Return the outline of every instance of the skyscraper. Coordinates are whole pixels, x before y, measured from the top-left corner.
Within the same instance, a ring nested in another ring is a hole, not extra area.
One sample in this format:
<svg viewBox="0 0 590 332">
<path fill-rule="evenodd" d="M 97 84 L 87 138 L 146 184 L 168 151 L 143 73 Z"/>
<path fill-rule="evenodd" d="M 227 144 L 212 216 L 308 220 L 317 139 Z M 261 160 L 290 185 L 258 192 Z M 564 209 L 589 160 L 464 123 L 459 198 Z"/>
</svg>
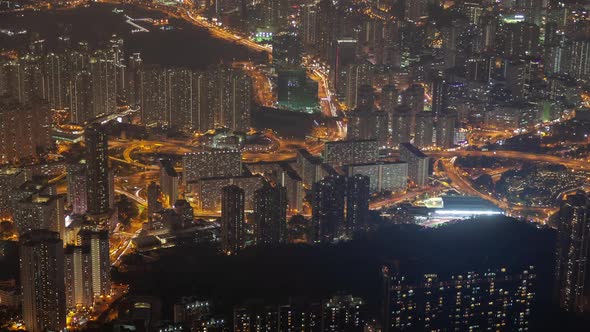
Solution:
<svg viewBox="0 0 590 332">
<path fill-rule="evenodd" d="M 345 97 L 348 86 L 348 73 L 351 68 L 349 65 L 353 64 L 356 58 L 357 40 L 352 38 L 343 38 L 334 41 L 332 47 L 332 55 L 330 61 L 330 65 L 332 70 L 330 79 L 332 80 L 336 93 L 340 97 Z"/>
<path fill-rule="evenodd" d="M 572 194 L 567 195 L 561 206 L 557 217 L 558 225 L 558 235 L 556 249 L 556 265 L 555 272 L 559 304 L 563 309 L 573 312 L 588 312 L 590 308 L 590 284 L 587 284 L 588 270 L 588 247 L 590 243 L 590 202 L 586 193 L 579 191 Z"/>
<path fill-rule="evenodd" d="M 73 79 L 72 86 L 72 90 L 70 93 L 70 120 L 74 123 L 81 124 L 93 118 L 94 116 L 94 103 L 92 87 L 92 74 L 88 71 L 84 70 L 77 73 Z"/>
<path fill-rule="evenodd" d="M 303 45 L 306 47 L 314 47 L 318 39 L 317 32 L 318 34 L 318 26 L 317 28 L 318 20 L 318 12 L 316 4 L 302 4 L 303 11 L 302 18 L 302 23 L 303 27 L 302 36 Z"/>
<path fill-rule="evenodd" d="M 452 147 L 454 145 L 455 125 L 457 118 L 456 114 L 452 113 L 447 113 L 439 116 L 436 122 L 436 142 L 437 146 L 444 149 Z"/>
<path fill-rule="evenodd" d="M 51 113 L 46 103 L 40 100 L 35 99 L 27 103 L 22 103 L 15 99 L 10 97 L 4 97 L 0 99 L 0 164 L 13 163 L 20 162 L 34 158 L 40 157 L 44 152 L 48 152 L 52 145 L 50 130 L 51 130 Z"/>
<path fill-rule="evenodd" d="M 424 104 L 425 92 L 424 87 L 418 84 L 414 84 L 402 92 L 401 96 L 401 100 L 402 104 L 408 106 L 410 112 L 414 115 L 424 110 Z"/>
<path fill-rule="evenodd" d="M 286 238 L 287 201 L 287 191 L 285 187 L 279 185 L 273 186 L 267 183 L 262 187 L 254 192 L 254 216 L 256 245 L 276 245 L 285 242 Z"/>
<path fill-rule="evenodd" d="M 104 114 L 110 114 L 116 110 L 117 102 L 117 65 L 110 55 L 103 51 L 97 51 L 90 60 L 89 70 L 91 75 L 92 83 L 92 105 L 94 109 L 93 116 L 98 116 Z"/>
<path fill-rule="evenodd" d="M 383 268 L 382 272 L 384 280 L 384 321 L 383 332 L 405 330 L 434 331 L 447 329 L 451 326 L 455 329 L 461 331 L 477 329 L 486 330 L 493 330 L 500 326 L 508 330 L 530 330 L 530 313 L 535 297 L 534 286 L 536 275 L 534 266 L 528 266 L 524 269 L 512 271 L 505 268 L 449 275 L 430 273 L 425 274 L 420 277 L 401 274 L 399 269 L 393 266 Z"/>
<path fill-rule="evenodd" d="M 92 291 L 92 262 L 91 258 L 90 247 L 86 246 L 81 246 L 67 245 L 64 250 L 65 274 L 66 304 L 67 308 L 74 308 L 77 306 L 83 306 L 88 307 L 92 306 L 94 295 Z"/>
<path fill-rule="evenodd" d="M 239 187 L 234 185 L 230 185 L 222 188 L 221 227 L 221 235 L 222 251 L 228 254 L 238 253 L 245 245 L 245 239 L 244 222 L 245 224 L 244 211 L 245 198 L 244 191 Z"/>
<path fill-rule="evenodd" d="M 433 117 L 433 113 L 425 111 L 417 114 L 415 119 L 416 125 L 414 143 L 415 147 L 422 148 L 431 147 L 433 144 L 434 124 Z"/>
<path fill-rule="evenodd" d="M 22 290 L 22 301 L 23 319 L 28 331 L 39 332 L 50 330 L 58 331 L 64 329 L 66 325 L 66 311 L 64 277 L 64 258 L 63 245 L 58 233 L 45 230 L 33 230 L 22 235 L 20 241 L 20 278 Z"/>
<path fill-rule="evenodd" d="M 65 197 L 61 195 L 44 195 L 35 194 L 14 203 L 14 221 L 18 230 L 19 234 L 23 234 L 28 231 L 36 229 L 45 229 L 57 232 L 63 239 L 65 232 L 64 203 Z"/>
<path fill-rule="evenodd" d="M 109 232 L 105 231 L 81 230 L 78 235 L 81 244 L 90 248 L 92 281 L 92 288 L 94 296 L 106 296 L 111 294 L 110 270 Z"/>
<path fill-rule="evenodd" d="M 167 207 L 171 206 L 178 200 L 179 182 L 179 175 L 174 168 L 173 162 L 169 159 L 160 159 L 160 184 L 162 192 L 163 198 L 163 205 Z"/>
<path fill-rule="evenodd" d="M 148 215 L 149 218 L 151 218 L 152 214 L 161 210 L 162 209 L 162 205 L 160 201 L 161 190 L 159 185 L 155 182 L 153 181 L 148 185 L 147 190 Z"/>
<path fill-rule="evenodd" d="M 403 143 L 399 145 L 400 151 L 400 160 L 404 161 L 408 163 L 408 176 L 417 186 L 421 187 L 425 186 L 428 182 L 429 166 L 429 158 L 416 147 L 409 143 Z"/>
<path fill-rule="evenodd" d="M 183 180 L 185 183 L 201 179 L 201 178 L 222 177 L 238 176 L 242 174 L 241 152 L 238 150 L 215 150 L 213 151 L 208 151 L 186 154 L 183 156 L 182 160 L 184 172 Z"/>
<path fill-rule="evenodd" d="M 275 69 L 297 69 L 300 67 L 302 58 L 302 47 L 300 38 L 293 30 L 288 32 L 281 32 L 273 36 L 272 46 L 272 64 Z"/>
<path fill-rule="evenodd" d="M 367 176 L 356 174 L 353 176 L 348 178 L 346 204 L 346 225 L 347 233 L 349 236 L 356 231 L 363 230 L 367 225 L 369 214 L 369 198 L 370 178 Z"/>
<path fill-rule="evenodd" d="M 9 167 L 0 168 L 0 218 L 7 218 L 13 215 L 13 206 L 12 202 L 11 197 L 12 190 L 19 187 L 25 183 L 26 179 L 25 172 L 19 168 Z"/>
<path fill-rule="evenodd" d="M 88 213 L 95 214 L 103 214 L 109 212 L 110 195 L 109 176 L 108 153 L 108 138 L 106 133 L 100 124 L 95 123 L 86 127 L 85 132 L 86 155 L 87 167 L 87 175 L 89 180 L 87 186 Z"/>
<path fill-rule="evenodd" d="M 333 176 L 328 176 L 313 185 L 312 190 L 312 220 L 314 229 L 314 237 L 315 242 L 332 242 L 344 229 L 344 215 L 346 188 L 346 179 L 342 176 L 337 175 Z"/>
<path fill-rule="evenodd" d="M 47 87 L 44 90 L 44 99 L 47 100 L 51 108 L 58 109 L 63 109 L 66 104 L 66 62 L 63 54 L 48 53 L 44 58 L 43 68 L 44 70 L 44 85 Z"/>
<path fill-rule="evenodd" d="M 392 117 L 391 126 L 389 129 L 391 136 L 391 141 L 393 146 L 396 146 L 402 143 L 410 142 L 413 129 L 412 123 L 413 123 L 414 116 L 410 108 L 405 105 L 401 105 L 395 109 L 394 113 Z"/>
<path fill-rule="evenodd" d="M 86 213 L 88 207 L 87 188 L 87 184 L 88 178 L 86 172 L 86 160 L 82 160 L 74 163 L 70 163 L 66 166 L 67 170 L 67 199 L 68 203 L 72 208 L 72 213 L 81 215 Z"/>
<path fill-rule="evenodd" d="M 505 40 L 504 49 L 504 55 L 507 56 L 519 57 L 532 56 L 538 56 L 540 50 L 539 43 L 540 29 L 537 25 L 524 22 L 516 22 L 518 23 L 508 24 L 505 30 L 504 42 Z"/>
</svg>

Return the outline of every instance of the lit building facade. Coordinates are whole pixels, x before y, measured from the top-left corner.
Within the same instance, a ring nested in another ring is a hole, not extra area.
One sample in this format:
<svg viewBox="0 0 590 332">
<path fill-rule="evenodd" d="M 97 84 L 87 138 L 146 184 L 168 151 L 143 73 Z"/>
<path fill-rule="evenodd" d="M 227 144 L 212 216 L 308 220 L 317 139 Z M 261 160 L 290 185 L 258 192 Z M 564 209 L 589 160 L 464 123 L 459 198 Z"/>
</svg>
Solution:
<svg viewBox="0 0 590 332">
<path fill-rule="evenodd" d="M 111 199 L 111 189 L 109 176 L 108 151 L 108 137 L 104 129 L 100 124 L 93 124 L 86 127 L 85 134 L 87 177 L 91 180 L 87 182 L 87 191 L 88 213 L 95 214 L 103 214 L 109 211 Z"/>
<path fill-rule="evenodd" d="M 556 262 L 555 273 L 559 305 L 564 309 L 568 311 L 581 313 L 590 311 L 590 285 L 586 283 L 589 264 L 587 248 L 590 244 L 590 204 L 587 194 L 583 192 L 577 192 L 566 196 L 557 215 L 558 229 L 558 235 L 556 249 Z"/>
<path fill-rule="evenodd" d="M 245 236 L 244 195 L 244 190 L 235 185 L 224 186 L 222 190 L 221 223 L 221 241 L 222 251 L 227 254 L 234 254 L 245 248 Z"/>
<path fill-rule="evenodd" d="M 273 186 L 267 183 L 261 188 L 254 192 L 254 216 L 256 244 L 264 246 L 273 245 L 277 245 L 286 241 L 287 235 L 287 191 L 285 187 L 279 185 Z"/>
<path fill-rule="evenodd" d="M 369 177 L 370 181 L 370 192 L 380 192 L 384 191 L 397 192 L 403 191 L 407 188 L 408 172 L 408 163 L 404 162 L 378 162 L 374 163 L 366 163 L 344 166 L 349 177 L 358 174 Z"/>
<path fill-rule="evenodd" d="M 492 269 L 481 273 L 471 272 L 444 277 L 436 274 L 425 274 L 419 281 L 414 281 L 385 267 L 382 270 L 384 282 L 384 304 L 385 322 L 383 331 L 414 330 L 439 330 L 451 327 L 458 330 L 478 330 L 495 329 L 499 326 L 511 330 L 530 330 L 530 317 L 535 294 L 534 287 L 536 276 L 534 267 L 530 266 L 522 270 L 511 272 L 504 268 L 496 270 Z"/>
<path fill-rule="evenodd" d="M 223 177 L 231 177 L 240 176 L 242 173 L 242 164 L 241 160 L 242 156 L 240 150 L 214 150 L 212 151 L 207 151 L 185 154 L 182 159 L 184 173 L 183 180 L 186 183 L 198 180 L 202 178 Z"/>
<path fill-rule="evenodd" d="M 58 331 L 64 329 L 66 325 L 66 302 L 64 280 L 64 259 L 63 244 L 57 233 L 46 230 L 33 230 L 22 235 L 20 239 L 20 276 L 23 300 L 22 305 L 23 319 L 28 331 L 39 332 L 50 330 Z"/>
<path fill-rule="evenodd" d="M 400 159 L 408 163 L 408 173 L 409 177 L 416 185 L 421 187 L 425 186 L 428 182 L 429 171 L 430 163 L 429 158 L 416 147 L 409 143 L 400 144 Z"/>
</svg>

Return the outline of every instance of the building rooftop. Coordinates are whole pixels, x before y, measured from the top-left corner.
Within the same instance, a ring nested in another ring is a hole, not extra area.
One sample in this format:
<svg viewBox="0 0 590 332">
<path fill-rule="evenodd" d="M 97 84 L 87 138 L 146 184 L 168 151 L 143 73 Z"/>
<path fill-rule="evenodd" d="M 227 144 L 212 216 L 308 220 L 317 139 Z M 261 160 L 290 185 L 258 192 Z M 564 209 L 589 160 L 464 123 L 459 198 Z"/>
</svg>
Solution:
<svg viewBox="0 0 590 332">
<path fill-rule="evenodd" d="M 230 176 L 207 177 L 206 177 L 195 180 L 187 181 L 188 184 L 197 183 L 200 181 L 207 181 L 222 180 L 239 179 L 258 178 L 263 179 L 262 175 L 256 174 L 250 175 Z"/>
<path fill-rule="evenodd" d="M 285 162 L 282 162 L 279 164 L 282 170 L 292 179 L 297 181 L 301 181 L 302 179 L 292 167 L 289 163 Z"/>
<path fill-rule="evenodd" d="M 404 147 L 406 149 L 411 153 L 420 158 L 427 158 L 427 156 L 421 151 L 416 147 L 410 143 L 400 143 L 400 147 Z"/>
<path fill-rule="evenodd" d="M 376 162 L 373 162 L 361 163 L 344 165 L 344 167 L 355 167 L 366 166 L 383 165 L 402 164 L 407 164 L 407 162 L 403 161 L 380 161 Z"/>
<path fill-rule="evenodd" d="M 178 177 L 178 174 L 174 168 L 174 167 L 171 160 L 169 159 L 160 159 L 160 164 L 168 176 L 173 177 Z"/>
<path fill-rule="evenodd" d="M 340 145 L 354 143 L 362 143 L 364 142 L 369 143 L 373 142 L 377 144 L 379 142 L 375 139 L 368 139 L 364 140 L 350 140 L 332 141 L 326 142 L 325 145 Z"/>
</svg>

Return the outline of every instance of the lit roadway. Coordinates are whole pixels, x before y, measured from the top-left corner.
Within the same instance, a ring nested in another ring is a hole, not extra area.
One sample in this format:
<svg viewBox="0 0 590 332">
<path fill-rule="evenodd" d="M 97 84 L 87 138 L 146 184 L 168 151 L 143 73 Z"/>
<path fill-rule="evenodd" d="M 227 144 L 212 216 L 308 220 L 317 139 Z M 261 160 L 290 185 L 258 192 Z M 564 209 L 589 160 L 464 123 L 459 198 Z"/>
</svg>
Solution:
<svg viewBox="0 0 590 332">
<path fill-rule="evenodd" d="M 509 215 L 518 216 L 527 211 L 532 212 L 540 213 L 541 215 L 548 216 L 555 212 L 556 208 L 526 206 L 514 204 L 500 200 L 487 193 L 482 192 L 474 188 L 469 180 L 462 176 L 461 171 L 454 164 L 456 157 L 449 158 L 442 158 L 440 163 L 437 163 L 442 166 L 442 170 L 448 177 L 451 181 L 450 185 L 461 192 L 469 195 L 476 196 L 489 201 L 493 203 L 508 213 Z"/>
<path fill-rule="evenodd" d="M 328 75 L 319 63 L 308 57 L 303 57 L 303 64 L 307 69 L 309 77 L 318 83 L 318 95 L 323 114 L 327 117 L 337 117 L 339 116 L 338 112 L 340 107 L 335 97 L 330 90 Z M 346 136 L 346 128 L 342 121 L 336 121 L 336 128 L 330 128 L 332 132 L 329 139 L 333 140 L 344 139 Z"/>
<path fill-rule="evenodd" d="M 590 170 L 590 167 L 587 160 L 571 159 L 550 155 L 516 151 L 477 151 L 457 150 L 455 151 L 443 151 L 429 152 L 425 151 L 426 154 L 434 157 L 438 157 L 473 156 L 471 157 L 480 156 L 495 157 L 505 159 L 515 159 L 520 161 L 524 161 L 542 163 L 560 164 L 575 170 Z"/>
<path fill-rule="evenodd" d="M 140 2 L 130 2 L 134 5 L 152 10 L 156 10 L 174 18 L 181 19 L 192 24 L 192 25 L 207 29 L 213 37 L 242 45 L 256 51 L 265 52 L 269 54 L 269 56 L 273 49 L 269 46 L 261 45 L 244 36 L 239 35 L 222 27 L 217 24 L 209 22 L 206 18 L 199 15 L 197 10 L 191 9 L 186 9 L 180 6 L 175 7 L 171 6 L 153 4 L 147 4 Z M 117 4 L 130 4 L 123 1 L 115 0 L 102 0 L 98 2 Z"/>
<path fill-rule="evenodd" d="M 206 18 L 200 16 L 189 10 L 181 11 L 179 15 L 177 15 L 170 11 L 166 11 L 166 8 L 162 8 L 162 6 L 158 6 L 157 9 L 165 12 L 173 17 L 182 18 L 194 25 L 208 29 L 213 36 L 217 38 L 240 44 L 254 50 L 270 53 L 272 52 L 272 47 L 261 45 L 247 38 L 229 31 L 217 25 L 208 22 Z"/>
</svg>

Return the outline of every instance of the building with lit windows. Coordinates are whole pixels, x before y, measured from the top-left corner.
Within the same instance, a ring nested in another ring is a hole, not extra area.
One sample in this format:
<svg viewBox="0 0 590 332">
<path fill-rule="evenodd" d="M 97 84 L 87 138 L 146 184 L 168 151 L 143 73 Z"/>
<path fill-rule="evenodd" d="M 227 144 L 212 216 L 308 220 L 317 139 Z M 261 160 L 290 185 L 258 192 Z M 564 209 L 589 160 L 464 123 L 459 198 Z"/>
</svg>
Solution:
<svg viewBox="0 0 590 332">
<path fill-rule="evenodd" d="M 287 235 L 287 191 L 285 187 L 278 185 L 272 186 L 266 182 L 262 187 L 254 192 L 254 217 L 256 245 L 277 245 L 286 241 Z"/>
<path fill-rule="evenodd" d="M 64 250 L 65 285 L 66 293 L 66 304 L 67 308 L 75 308 L 78 306 L 89 307 L 93 305 L 94 301 L 94 295 L 92 289 L 92 263 L 90 247 L 86 246 L 67 245 Z"/>
<path fill-rule="evenodd" d="M 87 183 L 88 179 L 86 169 L 86 160 L 79 160 L 81 161 L 67 164 L 66 168 L 67 174 L 66 178 L 67 180 L 67 200 L 68 204 L 72 209 L 72 213 L 79 215 L 85 214 L 88 208 L 87 187 Z"/>
<path fill-rule="evenodd" d="M 351 165 L 347 165 L 344 167 L 348 176 L 352 176 L 358 174 L 369 177 L 370 181 L 370 192 L 381 192 L 385 191 L 394 192 L 399 192 L 403 191 L 407 188 L 408 180 L 409 164 L 406 162 L 377 162 L 375 163 L 364 163 Z"/>
<path fill-rule="evenodd" d="M 430 162 L 428 157 L 426 155 L 413 145 L 409 143 L 401 143 L 400 146 L 400 160 L 404 161 L 408 163 L 408 176 L 417 186 L 421 187 L 425 186 L 428 182 Z"/>
<path fill-rule="evenodd" d="M 60 331 L 66 327 L 66 303 L 64 279 L 64 259 L 63 244 L 57 233 L 46 230 L 32 230 L 20 236 L 20 281 L 22 289 L 22 308 L 23 320 L 28 331 L 35 332 L 40 332 L 49 330 Z"/>
<path fill-rule="evenodd" d="M 460 274 L 442 275 L 433 273 L 425 274 L 418 278 L 410 278 L 399 272 L 393 267 L 384 267 L 382 270 L 384 286 L 384 307 L 385 319 L 383 331 L 414 330 L 439 330 L 451 327 L 463 331 L 497 329 L 500 325 L 503 329 L 524 331 L 530 329 L 530 317 L 535 295 L 534 289 L 536 274 L 534 267 L 529 266 L 519 270 L 511 271 L 505 268 L 491 269 L 480 272 L 469 272 Z"/>
<path fill-rule="evenodd" d="M 345 231 L 345 217 L 346 178 L 342 176 L 336 176 L 328 176 L 322 180 L 315 183 L 312 187 L 312 221 L 314 229 L 313 237 L 315 242 L 330 243 Z"/>
<path fill-rule="evenodd" d="M 586 277 L 589 272 L 588 268 L 590 263 L 587 249 L 590 244 L 590 204 L 587 194 L 582 191 L 566 195 L 557 216 L 558 237 L 556 248 L 556 262 L 555 273 L 559 304 L 564 310 L 581 313 L 590 311 L 590 286 L 586 281 Z"/>
<path fill-rule="evenodd" d="M 65 218 L 64 213 L 65 199 L 64 195 L 43 195 L 35 194 L 25 198 L 14 202 L 14 220 L 19 234 L 23 234 L 28 231 L 36 229 L 46 229 L 58 233 L 63 240 L 65 232 Z"/>
<path fill-rule="evenodd" d="M 200 180 L 187 183 L 194 198 L 195 208 L 202 211 L 219 211 L 222 206 L 222 188 L 229 185 L 236 185 L 243 189 L 245 193 L 245 209 L 251 211 L 254 207 L 254 192 L 261 187 L 265 182 L 264 177 L 257 175 L 246 175 L 242 176 L 201 178 Z"/>
<path fill-rule="evenodd" d="M 325 167 L 323 167 L 322 158 L 311 155 L 307 150 L 303 149 L 297 149 L 297 158 L 293 168 L 297 173 L 300 177 L 303 183 L 306 188 L 311 188 L 312 184 L 322 179 L 328 175 Z"/>
<path fill-rule="evenodd" d="M 47 103 L 35 99 L 25 104 L 20 102 L 16 99 L 8 97 L 0 99 L 0 164 L 21 162 L 40 157 L 42 153 L 48 153 L 52 146 L 50 131 L 51 129 L 51 113 Z"/>
<path fill-rule="evenodd" d="M 346 232 L 349 236 L 358 231 L 366 229 L 369 217 L 370 183 L 370 178 L 367 176 L 356 174 L 353 176 L 348 177 L 347 181 L 346 214 Z"/>
<path fill-rule="evenodd" d="M 179 175 L 176 171 L 172 162 L 170 159 L 160 159 L 160 165 L 159 180 L 161 188 L 163 199 L 163 205 L 167 207 L 172 206 L 178 199 L 180 179 Z"/>
<path fill-rule="evenodd" d="M 233 177 L 242 175 L 242 171 L 241 152 L 238 150 L 214 150 L 210 151 L 207 151 L 185 154 L 182 159 L 183 169 L 184 170 L 183 179 L 184 183 L 192 182 L 202 178 L 223 177 Z"/>
<path fill-rule="evenodd" d="M 87 193 L 88 213 L 98 215 L 108 213 L 112 197 L 111 189 L 109 174 L 108 145 L 108 137 L 104 129 L 100 124 L 93 124 L 86 127 L 85 131 L 86 161 L 87 168 L 86 170 L 89 181 L 87 183 Z"/>
<path fill-rule="evenodd" d="M 91 274 L 92 289 L 94 296 L 107 296 L 111 294 L 110 267 L 109 235 L 108 231 L 96 231 L 83 229 L 78 233 L 79 243 L 83 246 L 90 247 L 90 252 Z"/>
<path fill-rule="evenodd" d="M 326 142 L 324 146 L 323 157 L 324 162 L 328 164 L 334 164 L 339 165 L 348 164 L 352 164 L 375 161 L 378 157 L 379 142 L 376 140 L 347 140 L 345 141 L 336 141 Z"/>
<path fill-rule="evenodd" d="M 8 218 L 12 216 L 13 210 L 12 200 L 11 198 L 13 190 L 21 186 L 25 183 L 26 179 L 25 171 L 19 168 L 9 167 L 0 168 L 0 218 Z"/>
<path fill-rule="evenodd" d="M 244 192 L 241 188 L 235 185 L 229 185 L 222 188 L 221 219 L 221 247 L 223 252 L 227 254 L 234 254 L 245 248 L 245 239 Z"/>
</svg>

